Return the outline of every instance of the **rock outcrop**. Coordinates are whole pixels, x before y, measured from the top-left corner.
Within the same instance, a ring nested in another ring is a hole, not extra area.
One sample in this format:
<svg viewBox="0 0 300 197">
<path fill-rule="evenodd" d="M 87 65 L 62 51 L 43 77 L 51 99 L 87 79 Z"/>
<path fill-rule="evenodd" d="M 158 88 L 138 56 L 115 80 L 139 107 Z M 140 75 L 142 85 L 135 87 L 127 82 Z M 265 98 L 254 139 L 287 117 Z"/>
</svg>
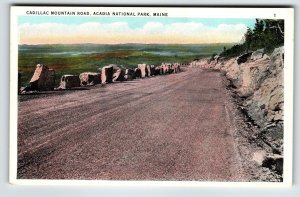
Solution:
<svg viewBox="0 0 300 197">
<path fill-rule="evenodd" d="M 239 88 L 237 91 L 240 97 L 247 97 L 252 96 L 255 91 L 260 87 L 262 82 L 269 76 L 269 67 L 270 59 L 268 56 L 264 56 L 264 58 L 259 59 L 255 60 L 251 60 L 246 63 L 242 63 L 246 65 L 239 65 L 240 67 L 240 87 L 236 87 Z"/>
<path fill-rule="evenodd" d="M 79 87 L 80 85 L 80 81 L 79 76 L 75 75 L 64 75 L 61 77 L 60 86 L 56 89 L 70 89 L 75 87 Z"/>
<path fill-rule="evenodd" d="M 141 78 L 144 78 L 148 75 L 147 70 L 147 65 L 145 64 L 138 64 L 138 68 L 140 69 L 141 74 Z"/>
<path fill-rule="evenodd" d="M 21 92 L 34 91 L 41 91 L 54 90 L 55 84 L 55 71 L 51 69 L 50 69 L 45 65 L 41 64 L 37 64 L 36 67 L 35 71 L 29 83 L 29 85 Z"/>
<path fill-rule="evenodd" d="M 141 78 L 142 74 L 140 68 L 136 68 L 134 69 L 135 75 L 136 78 Z"/>
<path fill-rule="evenodd" d="M 135 71 L 132 69 L 126 69 L 125 72 L 124 79 L 127 80 L 132 80 L 136 78 Z"/>
<path fill-rule="evenodd" d="M 108 83 L 112 83 L 113 79 L 113 75 L 114 69 L 113 71 L 113 66 L 116 66 L 112 64 L 109 65 L 105 66 L 101 69 L 101 83 L 104 84 Z"/>
<path fill-rule="evenodd" d="M 266 69 L 266 72 L 260 81 L 259 87 L 254 93 L 253 95 L 245 100 L 244 105 L 247 109 L 248 114 L 256 123 L 261 129 L 264 134 L 265 139 L 272 144 L 276 151 L 282 153 L 283 133 L 284 107 L 284 92 L 283 73 L 284 63 L 283 65 L 284 53 L 284 47 L 279 48 L 275 49 L 270 58 L 269 63 Z"/>
<path fill-rule="evenodd" d="M 250 60 L 256 60 L 262 58 L 263 58 L 263 57 L 265 53 L 264 54 L 264 49 L 260 49 L 256 51 L 252 53 L 252 54 L 250 58 Z"/>
<path fill-rule="evenodd" d="M 170 63 L 162 63 L 161 66 L 161 73 L 162 75 L 169 74 L 169 67 Z"/>
<path fill-rule="evenodd" d="M 155 76 L 156 71 L 155 73 L 155 67 L 156 66 L 152 65 L 150 67 L 150 76 Z"/>
<path fill-rule="evenodd" d="M 155 72 L 154 70 L 155 74 L 156 75 L 160 75 L 161 73 L 161 68 L 162 67 L 159 66 L 155 67 Z"/>
<path fill-rule="evenodd" d="M 284 89 L 283 85 L 284 51 L 283 46 L 275 49 L 270 56 L 264 54 L 263 48 L 252 53 L 248 53 L 237 58 L 233 58 L 226 61 L 221 61 L 217 63 L 213 62 L 209 62 L 206 60 L 199 60 L 192 63 L 191 66 L 199 66 L 202 68 L 211 68 L 219 70 L 224 73 L 226 77 L 230 82 L 234 92 L 240 97 L 244 99 L 243 103 L 243 107 L 246 111 L 247 114 L 261 130 L 261 137 L 274 148 L 275 152 L 282 153 L 283 133 L 284 107 Z"/>
<path fill-rule="evenodd" d="M 274 154 L 272 155 L 266 155 L 263 161 L 262 162 L 262 166 L 265 167 L 269 168 L 275 171 L 279 174 L 282 174 L 283 172 L 283 157 L 282 155 Z"/>
<path fill-rule="evenodd" d="M 173 65 L 174 73 L 176 73 L 180 72 L 180 64 L 178 63 L 174 63 Z"/>
<path fill-rule="evenodd" d="M 151 75 L 151 69 L 149 65 L 146 65 L 146 71 L 145 75 L 146 77 L 150 77 Z"/>
<path fill-rule="evenodd" d="M 113 82 L 119 81 L 123 81 L 125 80 L 124 75 L 125 77 L 125 69 L 122 68 L 117 66 L 113 66 Z"/>
<path fill-rule="evenodd" d="M 249 53 L 242 54 L 241 56 L 237 57 L 237 63 L 239 64 L 244 63 L 251 57 L 252 53 L 253 52 L 249 52 Z"/>
<path fill-rule="evenodd" d="M 188 67 L 191 68 L 195 68 L 193 67 L 198 68 L 211 69 L 215 67 L 217 62 L 218 61 L 213 60 L 212 62 L 209 58 L 202 58 L 204 59 L 195 60 L 191 62 L 190 63 Z"/>
<path fill-rule="evenodd" d="M 101 75 L 100 73 L 90 72 L 84 72 L 79 75 L 80 83 L 81 86 L 87 86 L 99 84 L 101 83 Z"/>
</svg>

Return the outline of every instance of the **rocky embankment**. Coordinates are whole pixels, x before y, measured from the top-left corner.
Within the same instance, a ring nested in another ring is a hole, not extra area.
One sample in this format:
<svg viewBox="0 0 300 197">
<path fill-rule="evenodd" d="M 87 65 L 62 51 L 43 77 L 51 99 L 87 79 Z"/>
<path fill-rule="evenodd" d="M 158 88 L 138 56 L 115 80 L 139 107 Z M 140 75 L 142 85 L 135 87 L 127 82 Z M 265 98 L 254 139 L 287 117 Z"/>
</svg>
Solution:
<svg viewBox="0 0 300 197">
<path fill-rule="evenodd" d="M 271 152 L 264 154 L 262 164 L 282 174 L 283 156 L 283 143 L 284 97 L 283 77 L 284 59 L 284 47 L 274 49 L 272 54 L 268 55 L 263 52 L 263 50 L 258 50 L 252 53 L 248 53 L 238 57 L 225 60 L 219 57 L 203 59 L 191 62 L 190 67 L 198 67 L 206 69 L 211 69 L 218 70 L 224 74 L 229 81 L 228 85 L 238 99 L 238 103 L 242 112 L 247 116 L 249 123 L 258 128 L 258 132 L 254 130 L 251 136 L 252 140 L 257 139 L 263 141 L 266 145 L 270 147 Z"/>
</svg>

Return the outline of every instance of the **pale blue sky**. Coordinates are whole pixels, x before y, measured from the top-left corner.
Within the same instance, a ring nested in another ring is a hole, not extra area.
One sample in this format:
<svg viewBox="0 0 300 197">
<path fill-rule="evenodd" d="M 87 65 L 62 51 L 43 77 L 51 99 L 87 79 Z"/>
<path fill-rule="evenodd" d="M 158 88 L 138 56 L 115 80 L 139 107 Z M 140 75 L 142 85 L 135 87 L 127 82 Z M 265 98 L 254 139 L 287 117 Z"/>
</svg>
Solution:
<svg viewBox="0 0 300 197">
<path fill-rule="evenodd" d="M 108 16 L 100 17 L 89 17 L 59 16 L 20 16 L 18 22 L 19 25 L 26 23 L 34 24 L 49 23 L 54 23 L 69 24 L 67 25 L 74 24 L 80 24 L 88 22 L 99 22 L 104 23 L 123 22 L 127 22 L 130 28 L 137 28 L 142 26 L 148 22 L 158 22 L 163 24 L 180 23 L 193 22 L 197 23 L 201 23 L 207 26 L 215 27 L 221 24 L 244 24 L 250 28 L 254 27 L 255 19 L 245 19 L 233 18 L 229 19 L 223 18 L 218 18 L 214 19 L 208 18 L 164 18 L 158 17 L 160 18 L 138 17 L 106 17 Z"/>
</svg>

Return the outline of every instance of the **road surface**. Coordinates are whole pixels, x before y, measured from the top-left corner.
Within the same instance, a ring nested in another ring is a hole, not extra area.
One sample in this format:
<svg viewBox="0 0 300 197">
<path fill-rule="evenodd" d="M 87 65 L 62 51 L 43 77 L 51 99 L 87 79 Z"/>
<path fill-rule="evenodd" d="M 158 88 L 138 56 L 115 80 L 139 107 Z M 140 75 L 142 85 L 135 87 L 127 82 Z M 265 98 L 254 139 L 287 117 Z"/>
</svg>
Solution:
<svg viewBox="0 0 300 197">
<path fill-rule="evenodd" d="M 19 102 L 18 131 L 18 178 L 41 179 L 76 179 L 127 180 L 182 180 L 237 181 L 246 179 L 242 164 L 232 132 L 235 127 L 227 104 L 230 100 L 230 96 L 226 91 L 222 76 L 217 72 L 208 71 L 197 69 L 191 69 L 182 73 L 154 77 L 127 82 L 111 84 L 103 86 L 99 85 L 92 87 L 88 90 L 69 91 L 59 92 L 54 94 L 37 96 L 33 99 L 24 99 Z"/>
</svg>

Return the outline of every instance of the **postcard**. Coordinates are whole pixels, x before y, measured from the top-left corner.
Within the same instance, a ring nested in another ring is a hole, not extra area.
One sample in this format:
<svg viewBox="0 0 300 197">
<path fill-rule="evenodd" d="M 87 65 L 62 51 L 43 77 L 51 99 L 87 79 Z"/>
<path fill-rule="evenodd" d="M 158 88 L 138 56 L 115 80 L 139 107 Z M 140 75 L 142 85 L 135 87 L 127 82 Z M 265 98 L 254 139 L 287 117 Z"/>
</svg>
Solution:
<svg viewBox="0 0 300 197">
<path fill-rule="evenodd" d="M 11 6 L 10 105 L 10 183 L 26 185 L 142 185 L 177 186 L 280 187 L 292 186 L 293 116 L 293 76 L 294 8 L 286 8 L 135 7 Z"/>
</svg>

